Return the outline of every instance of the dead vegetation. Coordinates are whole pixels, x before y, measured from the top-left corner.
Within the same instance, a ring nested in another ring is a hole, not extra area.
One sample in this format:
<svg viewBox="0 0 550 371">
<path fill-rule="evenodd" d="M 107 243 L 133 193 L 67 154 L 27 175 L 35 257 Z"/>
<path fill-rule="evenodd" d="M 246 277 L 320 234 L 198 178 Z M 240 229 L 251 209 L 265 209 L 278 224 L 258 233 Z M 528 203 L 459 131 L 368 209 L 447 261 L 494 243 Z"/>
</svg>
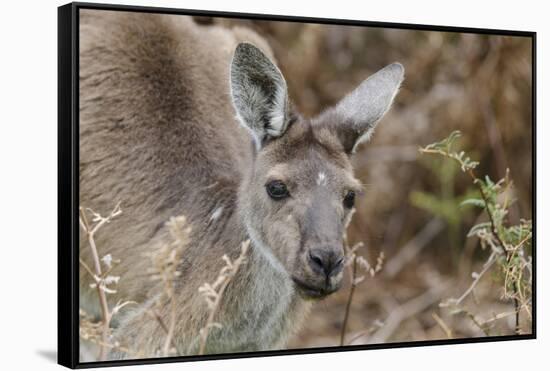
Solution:
<svg viewBox="0 0 550 371">
<path fill-rule="evenodd" d="M 210 328 L 222 328 L 223 324 L 215 321 L 216 316 L 218 309 L 226 288 L 238 272 L 240 266 L 246 262 L 246 257 L 250 244 L 250 239 L 242 243 L 240 255 L 232 262 L 227 255 L 223 255 L 222 258 L 226 265 L 221 269 L 217 278 L 212 284 L 208 283 L 204 283 L 199 289 L 199 293 L 203 296 L 208 307 L 209 315 L 205 326 L 200 331 L 200 341 L 199 354 L 205 354 L 206 346 Z"/>
<path fill-rule="evenodd" d="M 93 280 L 91 287 L 96 289 L 101 311 L 101 318 L 99 322 L 94 322 L 91 318 L 84 310 L 80 309 L 80 335 L 83 339 L 92 341 L 97 344 L 99 349 L 98 360 L 106 360 L 109 349 L 117 346 L 111 343 L 112 330 L 111 327 L 111 321 L 116 314 L 125 306 L 131 303 L 130 301 L 118 302 L 114 307 L 110 307 L 107 299 L 107 295 L 116 294 L 116 289 L 108 286 L 116 286 L 120 278 L 119 276 L 113 276 L 109 274 L 117 260 L 114 260 L 112 256 L 108 253 L 100 257 L 95 241 L 95 236 L 101 228 L 122 213 L 121 207 L 118 203 L 106 218 L 102 216 L 91 209 L 80 207 L 80 225 L 87 238 L 93 261 L 93 271 L 84 260 L 80 259 L 80 264 L 82 268 L 86 270 Z M 87 213 L 92 214 L 92 219 L 90 223 Z"/>
<path fill-rule="evenodd" d="M 158 322 L 160 326 L 165 332 L 166 336 L 160 355 L 167 356 L 181 354 L 181 349 L 179 352 L 174 342 L 174 334 L 176 322 L 176 302 L 174 298 L 175 284 L 176 279 L 181 275 L 177 269 L 182 257 L 183 250 L 189 242 L 189 235 L 191 231 L 191 227 L 187 225 L 185 216 L 177 216 L 170 219 L 166 224 L 171 236 L 171 242 L 159 246 L 153 249 L 148 255 L 151 261 L 151 267 L 149 273 L 152 280 L 160 282 L 162 289 L 161 293 L 156 299 L 154 307 L 148 312 L 149 316 Z M 165 324 L 160 313 L 163 307 L 169 308 L 169 322 Z"/>
<path fill-rule="evenodd" d="M 80 308 L 80 330 L 81 346 L 87 354 L 97 348 L 98 353 L 84 358 L 102 361 L 107 360 L 110 350 L 127 353 L 133 358 L 174 356 L 188 354 L 188 350 L 178 349 L 175 340 L 176 310 L 174 296 L 176 280 L 181 274 L 178 268 L 183 251 L 188 244 L 191 230 L 184 216 L 172 217 L 166 224 L 171 236 L 170 242 L 153 247 L 144 257 L 150 259 L 151 267 L 147 273 L 151 280 L 159 283 L 160 292 L 154 296 L 155 304 L 143 314 L 143 321 L 155 320 L 165 333 L 164 346 L 154 354 L 146 354 L 142 351 L 130 351 L 130 344 L 122 344 L 112 336 L 115 329 L 112 325 L 112 319 L 125 306 L 138 303 L 131 301 L 118 301 L 113 307 L 106 295 L 116 294 L 116 285 L 121 277 L 108 275 L 117 262 L 109 253 L 101 257 L 94 237 L 103 225 L 110 222 L 123 212 L 118 204 L 106 218 L 89 208 L 80 208 L 80 221 L 81 227 L 87 238 L 94 262 L 94 272 L 84 260 L 80 259 L 80 265 L 94 278 L 93 288 L 97 288 L 97 298 L 101 308 L 101 316 L 98 320 Z M 209 333 L 212 328 L 222 328 L 223 324 L 216 321 L 216 314 L 226 288 L 238 272 L 240 266 L 246 263 L 246 258 L 250 243 L 250 239 L 242 243 L 240 255 L 233 261 L 225 254 L 220 258 L 226 263 L 211 283 L 206 282 L 198 289 L 198 294 L 203 296 L 209 313 L 206 324 L 200 331 L 200 344 L 198 354 L 205 354 L 206 346 Z M 168 324 L 163 320 L 162 308 L 169 308 L 170 314 Z M 88 221 L 86 213 L 93 215 L 92 224 Z M 109 250 L 102 247 L 102 253 Z M 106 267 L 103 271 L 101 262 Z"/>
</svg>

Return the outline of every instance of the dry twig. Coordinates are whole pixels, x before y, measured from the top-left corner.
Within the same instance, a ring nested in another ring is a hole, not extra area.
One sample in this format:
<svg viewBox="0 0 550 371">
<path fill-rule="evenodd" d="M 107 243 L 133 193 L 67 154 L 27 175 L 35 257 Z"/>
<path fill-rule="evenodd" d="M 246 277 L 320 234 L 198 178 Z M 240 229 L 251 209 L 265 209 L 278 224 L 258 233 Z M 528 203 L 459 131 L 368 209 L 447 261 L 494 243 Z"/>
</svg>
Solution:
<svg viewBox="0 0 550 371">
<path fill-rule="evenodd" d="M 384 275 L 389 278 L 393 278 L 416 256 L 429 244 L 445 226 L 445 224 L 441 219 L 433 218 L 426 226 L 404 245 L 394 257 L 387 262 L 384 271 Z"/>
<path fill-rule="evenodd" d="M 345 266 L 347 266 L 350 272 L 350 279 L 351 283 L 350 290 L 346 304 L 344 318 L 340 334 L 340 346 L 345 345 L 345 340 L 351 308 L 356 286 L 365 280 L 365 275 L 359 275 L 358 268 L 362 268 L 363 271 L 370 275 L 370 277 L 374 277 L 382 268 L 384 261 L 384 253 L 382 252 L 378 255 L 376 266 L 371 266 L 369 262 L 363 257 L 356 254 L 357 250 L 365 245 L 361 241 L 350 248 L 347 239 L 347 235 L 344 233 L 344 248 L 346 252 L 346 259 Z"/>
<path fill-rule="evenodd" d="M 211 328 L 220 328 L 223 326 L 219 323 L 214 321 L 216 315 L 226 288 L 238 272 L 240 266 L 246 262 L 246 256 L 250 243 L 250 239 L 241 243 L 241 252 L 237 259 L 232 262 L 226 254 L 222 258 L 226 264 L 221 270 L 216 280 L 212 284 L 206 283 L 199 287 L 199 291 L 203 296 L 208 307 L 209 313 L 206 324 L 200 331 L 200 339 L 199 354 L 204 355 L 206 348 L 206 344 L 209 332 Z"/>
<path fill-rule="evenodd" d="M 383 343 L 387 341 L 394 332 L 398 329 L 400 324 L 405 320 L 424 310 L 431 305 L 439 300 L 440 300 L 442 294 L 447 290 L 450 285 L 450 282 L 444 282 L 435 286 L 434 286 L 422 294 L 395 308 L 385 322 L 384 326 L 371 337 L 367 338 L 362 337 L 356 338 L 352 344 L 362 344 L 366 342 L 368 344 Z"/>
<path fill-rule="evenodd" d="M 432 315 L 432 317 L 441 328 L 444 332 L 448 339 L 452 339 L 453 338 L 453 334 L 451 329 L 443 320 L 437 313 L 433 312 Z"/>
<path fill-rule="evenodd" d="M 102 271 L 99 255 L 94 237 L 96 232 L 104 225 L 109 222 L 114 218 L 122 213 L 119 202 L 107 217 L 103 217 L 99 214 L 90 209 L 85 209 L 93 215 L 92 221 L 96 224 L 90 225 L 84 209 L 80 206 L 80 216 L 79 221 L 81 226 L 86 234 L 91 251 L 94 264 L 94 272 L 80 258 L 81 264 L 91 276 L 94 280 L 98 295 L 102 314 L 102 333 L 101 342 L 98 359 L 102 361 L 106 359 L 107 354 L 106 350 L 107 348 L 105 344 L 109 344 L 110 324 L 112 314 L 109 309 L 107 301 L 106 294 L 116 292 L 108 288 L 107 285 L 118 281 L 118 277 L 106 276 Z"/>
<path fill-rule="evenodd" d="M 152 267 L 150 271 L 152 275 L 152 279 L 161 282 L 163 290 L 159 296 L 156 303 L 159 308 L 163 307 L 162 303 L 166 300 L 170 303 L 167 307 L 169 310 L 167 324 L 164 320 L 161 313 L 155 309 L 151 310 L 150 313 L 157 321 L 166 334 L 162 350 L 162 355 L 167 356 L 182 353 L 178 350 L 174 340 L 174 336 L 177 317 L 177 304 L 174 298 L 175 290 L 175 280 L 182 274 L 178 269 L 183 251 L 189 241 L 189 236 L 191 232 L 191 227 L 187 225 L 185 216 L 181 216 L 173 217 L 165 224 L 172 238 L 171 242 L 163 244 L 152 250 L 149 255 L 152 263 Z"/>
<path fill-rule="evenodd" d="M 483 276 L 490 268 L 496 260 L 496 256 L 497 252 L 493 251 L 486 262 L 485 262 L 482 270 L 478 273 L 475 272 L 471 275 L 475 278 L 468 288 L 458 299 L 452 298 L 449 299 L 444 302 L 440 303 L 440 307 L 446 307 L 450 305 L 456 305 L 456 306 L 460 305 L 463 300 L 472 292 L 479 282 Z"/>
</svg>

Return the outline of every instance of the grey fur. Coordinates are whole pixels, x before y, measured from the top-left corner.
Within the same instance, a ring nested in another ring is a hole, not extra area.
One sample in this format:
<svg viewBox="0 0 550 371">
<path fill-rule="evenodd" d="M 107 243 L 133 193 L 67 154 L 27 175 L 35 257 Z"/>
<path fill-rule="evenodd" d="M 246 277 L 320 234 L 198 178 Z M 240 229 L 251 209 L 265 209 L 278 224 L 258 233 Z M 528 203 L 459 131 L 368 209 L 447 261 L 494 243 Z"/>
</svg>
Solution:
<svg viewBox="0 0 550 371">
<path fill-rule="evenodd" d="M 355 89 L 345 97 L 333 108 L 329 110 L 326 115 L 338 116 L 338 123 L 345 123 L 345 125 L 340 125 L 341 134 L 347 151 L 353 153 L 359 144 L 369 139 L 372 135 L 377 124 L 384 115 L 389 109 L 395 97 L 404 78 L 404 67 L 399 63 L 394 63 L 387 66 L 365 80 Z"/>
<path fill-rule="evenodd" d="M 258 150 L 266 139 L 279 137 L 283 134 L 289 124 L 287 84 L 278 68 L 256 47 L 249 43 L 241 43 L 236 48 L 231 65 L 231 87 L 232 99 L 238 118 L 242 125 L 250 129 L 256 141 Z"/>
<path fill-rule="evenodd" d="M 252 240 L 246 263 L 225 291 L 216 320 L 224 326 L 211 331 L 207 345 L 207 353 L 280 349 L 299 327 L 311 303 L 312 295 L 296 282 L 304 283 L 325 295 L 338 289 L 343 273 L 337 270 L 328 278 L 311 267 L 310 252 L 322 253 L 335 259 L 343 255 L 341 237 L 350 213 L 341 203 L 346 190 L 359 190 L 341 134 L 349 119 L 337 121 L 345 112 L 335 109 L 313 120 L 301 119 L 288 126 L 286 86 L 265 40 L 247 29 L 197 26 L 189 17 L 139 13 L 80 10 L 80 204 L 105 214 L 120 200 L 124 212 L 116 221 L 105 226 L 95 238 L 101 255 L 108 253 L 121 261 L 110 274 L 120 276 L 117 295 L 109 296 L 112 306 L 118 299 L 138 301 L 139 306 L 123 315 L 115 335 L 120 343 L 145 356 L 155 354 L 163 345 L 165 334 L 158 322 L 143 315 L 152 307 L 161 289 L 146 275 L 151 261 L 143 254 L 170 238 L 164 223 L 172 216 L 185 215 L 192 227 L 191 242 L 184 252 L 179 267 L 181 274 L 176 283 L 177 318 L 174 341 L 184 355 L 197 352 L 199 331 L 205 324 L 208 313 L 204 300 L 198 293 L 198 286 L 215 279 L 223 264 L 221 257 L 226 254 L 233 259 L 238 255 L 242 241 Z M 258 87 L 249 77 L 261 72 L 270 81 L 260 87 L 268 107 L 246 106 L 247 89 Z M 81 268 L 80 277 L 81 306 L 90 312 L 97 311 L 95 295 L 86 272 Z M 292 197 L 282 201 L 271 200 L 265 190 L 266 182 L 275 179 L 286 181 Z M 235 109 L 263 143 L 260 151 L 255 154 L 250 134 L 235 118 Z M 274 107 L 283 107 L 285 121 L 274 133 L 271 126 Z M 81 258 L 90 261 L 86 240 L 80 239 Z M 284 96 L 284 105 L 272 105 L 277 91 Z M 169 309 L 165 305 L 158 314 L 168 323 Z M 236 67 L 231 79 L 234 101 L 229 93 L 230 66 Z M 112 353 L 111 358 L 127 357 L 125 353 Z"/>
</svg>

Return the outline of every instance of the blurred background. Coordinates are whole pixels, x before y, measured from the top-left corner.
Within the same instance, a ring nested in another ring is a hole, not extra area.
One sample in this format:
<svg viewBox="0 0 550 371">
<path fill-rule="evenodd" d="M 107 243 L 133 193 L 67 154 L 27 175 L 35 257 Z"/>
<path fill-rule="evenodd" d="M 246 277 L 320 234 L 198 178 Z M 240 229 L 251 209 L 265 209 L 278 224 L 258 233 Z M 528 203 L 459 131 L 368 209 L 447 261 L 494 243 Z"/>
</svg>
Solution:
<svg viewBox="0 0 550 371">
<path fill-rule="evenodd" d="M 366 186 L 366 192 L 356 201 L 357 211 L 348 230 L 349 244 L 361 241 L 366 245 L 356 252 L 374 265 L 381 251 L 385 257 L 382 270 L 357 286 L 349 312 L 346 343 L 373 343 L 514 334 L 513 302 L 502 299 L 502 285 L 491 272 L 486 274 L 463 304 L 465 311 L 457 313 L 438 305 L 444 300 L 461 295 L 472 283 L 474 271 L 478 273 L 490 252 L 481 249 L 477 238 L 466 238 L 469 228 L 487 218 L 482 210 L 459 205 L 463 200 L 477 194 L 470 178 L 451 161 L 432 155 L 420 154 L 418 148 L 446 137 L 455 129 L 463 133 L 458 145 L 479 162 L 478 175 L 488 174 L 494 181 L 504 177 L 508 168 L 514 183 L 514 196 L 517 200 L 508 214 L 509 223 L 518 223 L 520 218 L 532 219 L 532 47 L 530 38 L 459 33 L 245 20 L 197 17 L 197 23 L 249 26 L 268 40 L 289 86 L 291 100 L 300 113 L 309 118 L 335 103 L 367 77 L 391 62 L 398 61 L 404 65 L 406 73 L 405 81 L 392 108 L 379 125 L 371 141 L 361 146 L 353 160 L 357 176 Z M 290 347 L 338 346 L 351 282 L 347 277 L 345 286 L 337 293 L 316 304 L 302 329 L 291 342 Z M 521 322 L 521 333 L 531 333 L 531 321 L 525 320 Z"/>
</svg>

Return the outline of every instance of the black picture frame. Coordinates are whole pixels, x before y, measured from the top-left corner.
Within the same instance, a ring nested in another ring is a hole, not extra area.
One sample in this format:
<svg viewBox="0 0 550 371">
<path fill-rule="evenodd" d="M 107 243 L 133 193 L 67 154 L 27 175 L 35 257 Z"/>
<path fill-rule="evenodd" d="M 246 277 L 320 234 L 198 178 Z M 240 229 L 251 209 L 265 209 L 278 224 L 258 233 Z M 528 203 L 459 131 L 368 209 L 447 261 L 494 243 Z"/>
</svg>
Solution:
<svg viewBox="0 0 550 371">
<path fill-rule="evenodd" d="M 58 7 L 58 319 L 58 363 L 69 368 L 84 368 L 224 359 L 362 350 L 456 344 L 536 339 L 537 335 L 536 274 L 537 263 L 536 256 L 536 98 L 536 32 L 478 28 L 453 27 L 434 25 L 378 22 L 351 20 L 213 11 L 75 2 Z M 532 43 L 532 139 L 533 157 L 532 168 L 533 252 L 533 312 L 532 333 L 523 335 L 491 336 L 475 338 L 430 340 L 367 345 L 358 345 L 266 351 L 243 353 L 172 357 L 81 363 L 79 359 L 79 305 L 78 268 L 79 224 L 78 220 L 79 202 L 78 166 L 79 162 L 79 52 L 79 13 L 80 9 L 89 9 L 219 17 L 258 20 L 265 20 L 358 26 L 496 35 L 518 36 L 530 38 Z"/>
</svg>

